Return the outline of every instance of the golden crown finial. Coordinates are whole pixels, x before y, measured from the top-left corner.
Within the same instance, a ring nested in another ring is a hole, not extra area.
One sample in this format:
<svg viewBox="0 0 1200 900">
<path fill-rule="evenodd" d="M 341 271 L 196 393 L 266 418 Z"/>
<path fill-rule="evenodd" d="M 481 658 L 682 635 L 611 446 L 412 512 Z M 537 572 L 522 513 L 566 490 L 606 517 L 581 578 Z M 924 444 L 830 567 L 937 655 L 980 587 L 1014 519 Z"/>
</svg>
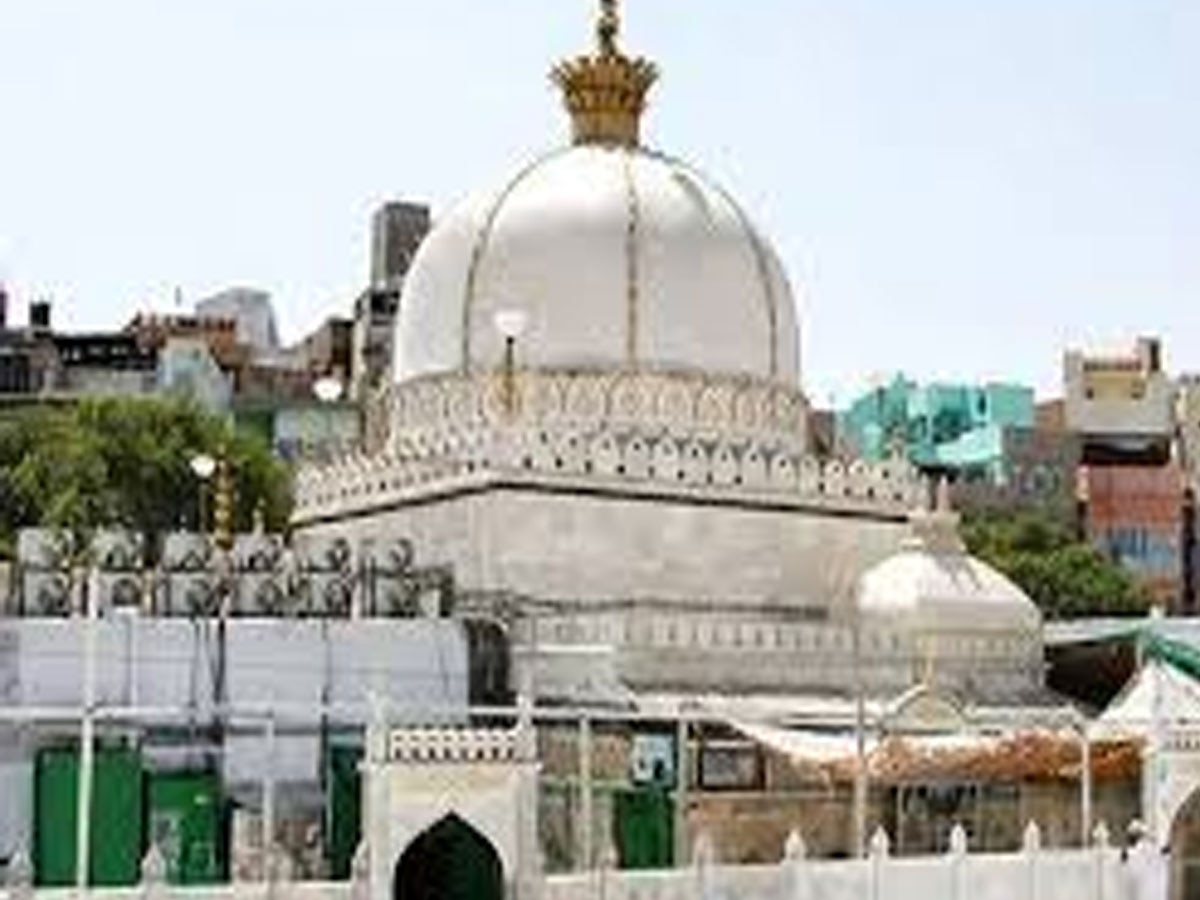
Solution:
<svg viewBox="0 0 1200 900">
<path fill-rule="evenodd" d="M 600 0 L 600 14 L 596 24 L 597 52 L 593 55 L 583 55 L 561 62 L 551 73 L 552 80 L 562 89 L 566 106 L 571 116 L 574 143 L 636 146 L 639 142 L 640 119 L 645 107 L 647 93 L 658 76 L 654 63 L 642 58 L 630 58 L 621 53 L 617 45 L 620 23 L 617 0 Z"/>
</svg>

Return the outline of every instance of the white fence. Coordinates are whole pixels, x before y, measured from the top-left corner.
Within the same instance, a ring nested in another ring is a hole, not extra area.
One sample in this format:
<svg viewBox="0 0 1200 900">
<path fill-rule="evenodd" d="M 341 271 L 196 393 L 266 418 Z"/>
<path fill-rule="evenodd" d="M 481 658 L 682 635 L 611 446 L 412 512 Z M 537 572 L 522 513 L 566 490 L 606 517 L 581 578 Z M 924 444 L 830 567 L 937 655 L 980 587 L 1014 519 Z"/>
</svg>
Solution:
<svg viewBox="0 0 1200 900">
<path fill-rule="evenodd" d="M 798 833 L 788 838 L 783 861 L 777 864 L 728 866 L 716 864 L 710 842 L 699 839 L 691 867 L 667 870 L 623 871 L 614 868 L 611 857 L 594 872 L 549 876 L 542 881 L 539 900 L 1167 900 L 1166 859 L 1146 841 L 1124 853 L 1111 845 L 1104 825 L 1096 827 L 1092 848 L 1042 850 L 1037 826 L 1028 826 L 1021 851 L 1007 854 L 968 854 L 965 831 L 955 828 L 948 853 L 934 856 L 890 857 L 886 834 L 877 831 L 865 860 L 809 860 Z M 357 878 L 349 882 L 292 882 L 285 876 L 271 880 L 204 887 L 171 887 L 162 882 L 161 867 L 151 862 L 139 887 L 89 890 L 91 900 L 390 900 L 390 884 L 380 898 L 371 898 L 363 867 L 356 865 Z M 77 900 L 79 894 L 71 889 L 33 889 L 26 869 L 9 883 L 4 900 Z"/>
<path fill-rule="evenodd" d="M 548 877 L 541 900 L 1166 900 L 1165 860 L 1145 842 L 1125 854 L 1110 845 L 1106 828 L 1097 827 L 1093 848 L 1043 851 L 1035 824 L 1026 829 L 1023 850 L 1008 854 L 968 854 L 965 832 L 957 827 L 952 834 L 950 852 L 940 856 L 889 857 L 887 836 L 877 831 L 867 858 L 848 860 L 808 860 L 801 837 L 794 833 L 787 842 L 784 861 L 773 865 L 722 866 L 714 863 L 711 848 L 700 842 L 691 868 L 644 872 L 618 871 L 607 865 L 592 873 Z"/>
</svg>

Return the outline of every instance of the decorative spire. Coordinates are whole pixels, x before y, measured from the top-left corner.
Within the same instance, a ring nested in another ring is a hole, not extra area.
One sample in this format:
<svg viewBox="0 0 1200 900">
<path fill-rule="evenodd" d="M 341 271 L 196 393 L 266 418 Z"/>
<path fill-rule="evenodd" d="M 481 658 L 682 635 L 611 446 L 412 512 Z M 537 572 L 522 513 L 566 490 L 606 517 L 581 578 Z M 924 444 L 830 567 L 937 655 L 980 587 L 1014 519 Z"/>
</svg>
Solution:
<svg viewBox="0 0 1200 900">
<path fill-rule="evenodd" d="M 952 509 L 949 481 L 944 476 L 939 478 L 934 489 L 934 508 L 929 510 L 929 493 L 925 494 L 923 508 L 910 513 L 909 519 L 912 536 L 906 541 L 906 546 L 940 554 L 965 554 L 965 546 L 959 533 L 960 516 Z"/>
<path fill-rule="evenodd" d="M 222 444 L 218 455 L 216 477 L 216 490 L 213 513 L 215 542 L 220 549 L 228 551 L 233 545 L 234 489 L 228 448 Z"/>
<path fill-rule="evenodd" d="M 551 77 L 563 92 L 565 105 L 572 118 L 573 141 L 577 144 L 603 144 L 633 147 L 638 145 L 640 118 L 645 108 L 647 93 L 657 78 L 657 70 L 653 63 L 641 57 L 631 58 L 624 55 L 618 47 L 620 20 L 617 0 L 600 0 L 600 13 L 596 26 L 597 49 L 595 53 L 563 61 L 552 70 Z"/>
</svg>

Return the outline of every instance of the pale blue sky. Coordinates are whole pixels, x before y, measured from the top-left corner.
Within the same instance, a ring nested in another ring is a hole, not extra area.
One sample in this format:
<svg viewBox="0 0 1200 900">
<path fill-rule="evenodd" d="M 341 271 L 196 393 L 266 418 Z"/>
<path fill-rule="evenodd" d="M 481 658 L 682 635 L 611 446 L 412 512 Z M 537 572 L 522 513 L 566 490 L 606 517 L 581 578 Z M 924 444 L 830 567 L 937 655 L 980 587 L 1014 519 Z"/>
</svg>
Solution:
<svg viewBox="0 0 1200 900">
<path fill-rule="evenodd" d="M 1012 378 L 1055 390 L 1063 346 L 1161 332 L 1171 367 L 1200 369 L 1200 6 L 1196 0 L 626 0 L 626 45 L 655 58 L 663 71 L 645 128 L 649 143 L 690 159 L 737 195 L 780 250 L 801 303 L 805 383 L 815 401 L 844 400 L 874 374 L 902 369 L 921 378 Z M 436 212 L 565 137 L 565 120 L 545 75 L 551 62 L 589 44 L 594 0 L 0 0 L 0 275 L 22 293 L 53 291 L 58 325 L 113 326 L 146 306 L 169 308 L 174 285 L 190 299 L 235 282 L 263 286 L 275 295 L 285 336 L 291 337 L 347 304 L 366 274 L 368 213 L 382 200 L 399 196 L 430 201 Z"/>
</svg>

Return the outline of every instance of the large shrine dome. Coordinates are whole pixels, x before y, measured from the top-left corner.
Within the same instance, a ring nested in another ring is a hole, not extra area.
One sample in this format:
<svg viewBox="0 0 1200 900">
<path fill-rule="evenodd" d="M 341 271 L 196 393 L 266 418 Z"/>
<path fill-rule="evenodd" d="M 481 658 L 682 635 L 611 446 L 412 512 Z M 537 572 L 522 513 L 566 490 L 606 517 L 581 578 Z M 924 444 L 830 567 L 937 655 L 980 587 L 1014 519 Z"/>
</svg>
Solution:
<svg viewBox="0 0 1200 900">
<path fill-rule="evenodd" d="M 636 368 L 746 375 L 796 384 L 799 370 L 797 325 L 793 299 L 778 259 L 731 197 L 686 164 L 666 156 L 620 145 L 581 144 L 546 156 L 497 189 L 472 198 L 446 215 L 424 242 L 407 277 L 400 305 L 394 372 L 397 381 L 437 372 L 495 367 L 501 359 L 505 342 L 494 321 L 498 311 L 521 310 L 525 326 L 516 344 L 520 365 L 541 368 Z"/>
<path fill-rule="evenodd" d="M 751 377 L 798 387 L 799 357 L 796 311 L 786 277 L 774 252 L 731 196 L 686 163 L 641 147 L 638 132 L 645 96 L 657 73 L 644 59 L 627 57 L 616 48 L 616 8 L 609 5 L 598 27 L 598 51 L 563 62 L 553 73 L 573 119 L 574 144 L 535 161 L 495 188 L 472 197 L 443 216 L 419 249 L 406 278 L 398 314 L 393 375 L 397 383 L 436 373 L 487 371 L 502 364 L 506 342 L 496 323 L 496 313 L 517 311 L 523 327 L 513 346 L 518 366 L 532 369 L 668 371 Z"/>
</svg>

